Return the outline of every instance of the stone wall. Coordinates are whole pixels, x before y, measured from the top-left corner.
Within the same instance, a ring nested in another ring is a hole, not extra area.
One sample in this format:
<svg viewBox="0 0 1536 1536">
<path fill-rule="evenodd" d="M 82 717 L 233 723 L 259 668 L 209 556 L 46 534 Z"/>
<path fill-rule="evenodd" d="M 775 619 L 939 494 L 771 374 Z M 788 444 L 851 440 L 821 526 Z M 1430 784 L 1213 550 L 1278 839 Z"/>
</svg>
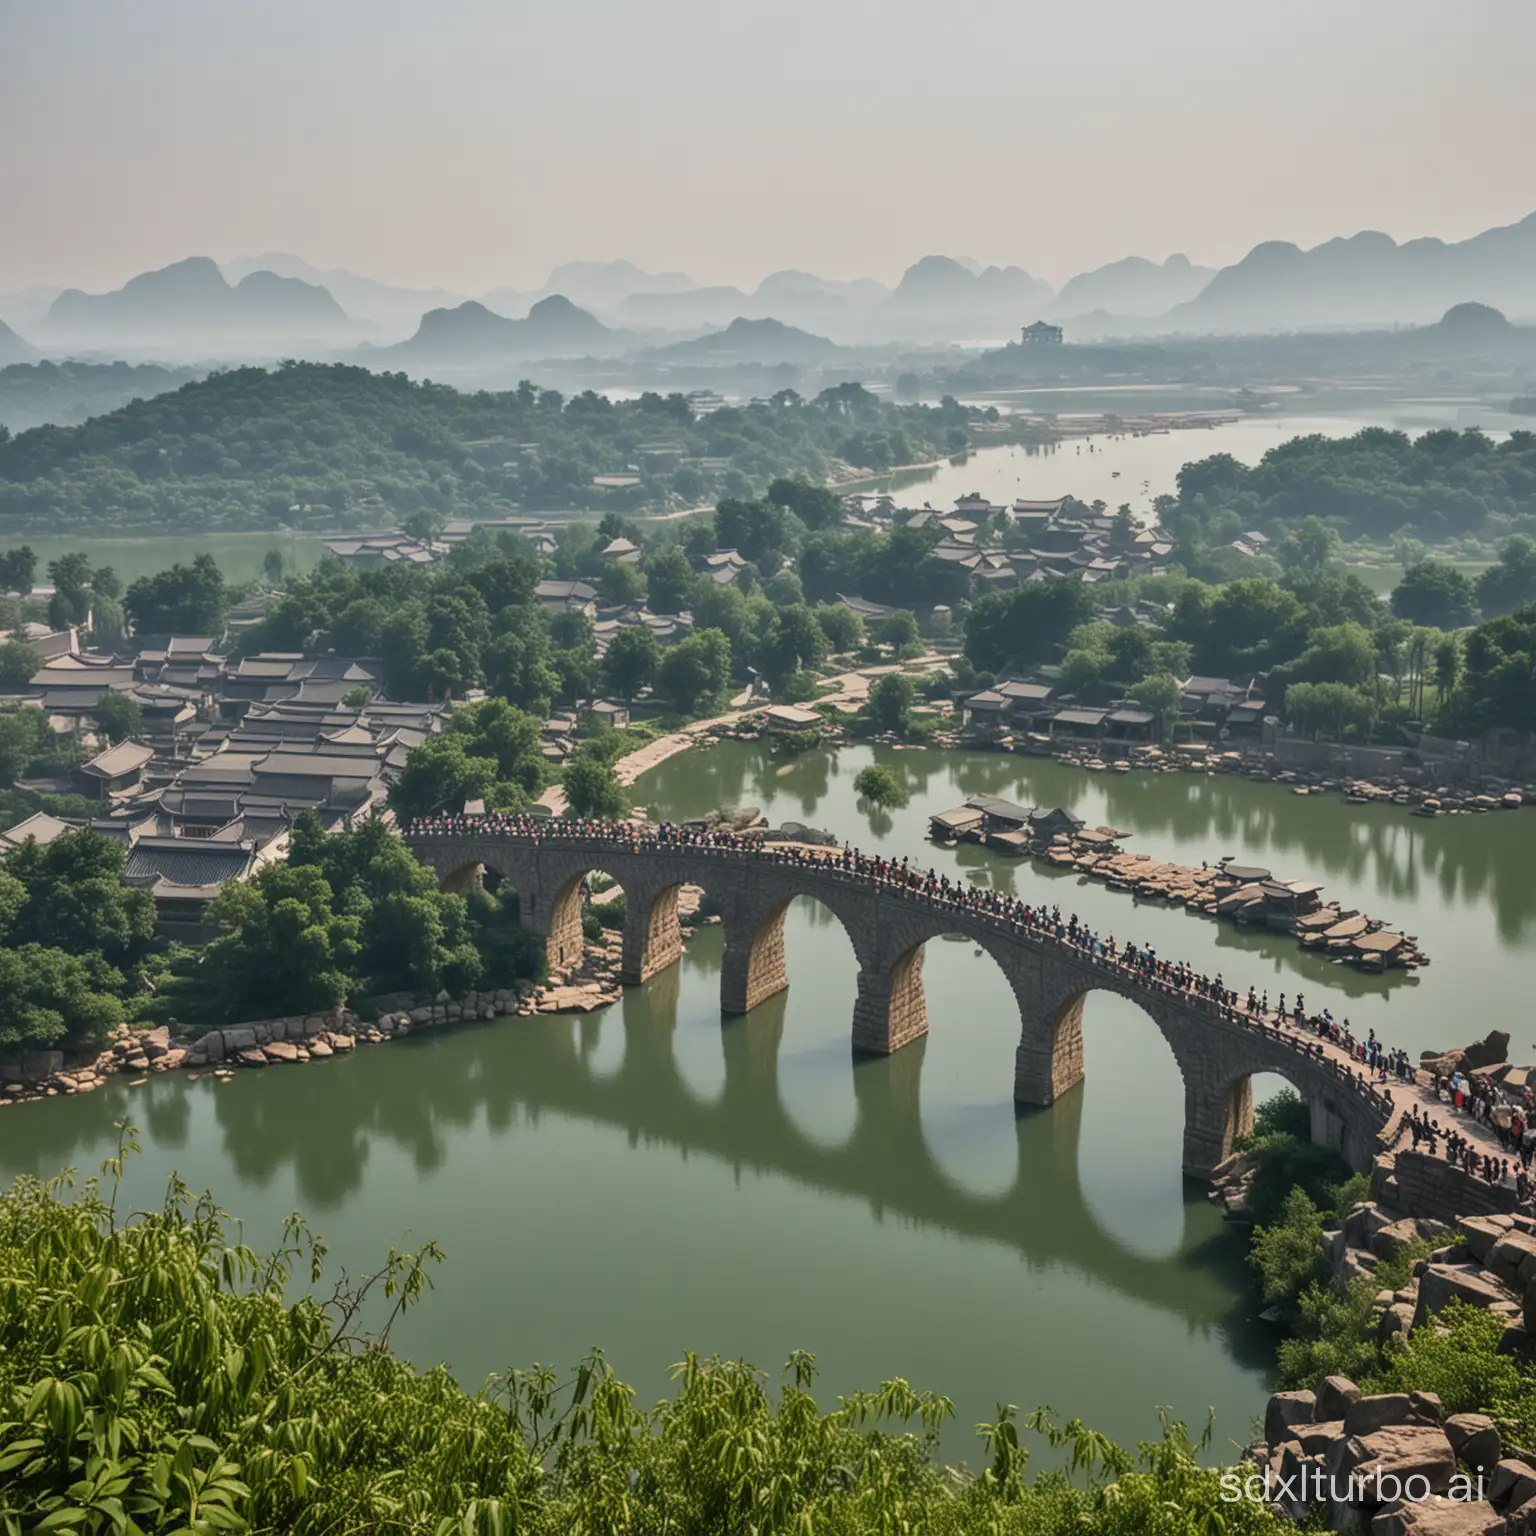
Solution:
<svg viewBox="0 0 1536 1536">
<path fill-rule="evenodd" d="M 1372 1170 L 1372 1198 L 1402 1215 L 1452 1222 L 1462 1215 L 1485 1215 L 1514 1212 L 1516 1204 L 1515 1190 L 1493 1185 L 1440 1158 L 1404 1149 L 1378 1158 Z"/>
</svg>

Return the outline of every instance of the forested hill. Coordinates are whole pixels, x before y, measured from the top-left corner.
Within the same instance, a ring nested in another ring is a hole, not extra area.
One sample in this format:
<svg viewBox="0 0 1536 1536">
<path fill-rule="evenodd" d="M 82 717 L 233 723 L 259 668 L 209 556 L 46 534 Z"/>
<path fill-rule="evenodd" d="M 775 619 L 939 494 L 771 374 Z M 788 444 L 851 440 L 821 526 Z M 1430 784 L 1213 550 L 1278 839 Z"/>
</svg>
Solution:
<svg viewBox="0 0 1536 1536">
<path fill-rule="evenodd" d="M 1179 475 L 1177 506 L 1164 505 L 1162 519 L 1181 543 L 1221 544 L 1252 528 L 1274 535 L 1312 515 L 1322 519 L 1344 539 L 1384 542 L 1401 537 L 1436 544 L 1453 539 L 1499 540 L 1513 533 L 1536 533 L 1536 434 L 1520 430 L 1498 444 L 1476 429 L 1430 431 L 1414 439 L 1401 432 L 1370 427 L 1347 438 L 1296 437 L 1272 449 L 1252 468 L 1223 453 L 1184 466 Z"/>
<path fill-rule="evenodd" d="M 227 371 L 70 427 L 40 426 L 0 443 L 0 539 L 21 532 L 193 531 L 378 525 L 427 507 L 458 517 L 566 509 L 633 511 L 751 494 L 776 476 L 799 473 L 820 480 L 834 458 L 878 470 L 965 447 L 968 410 L 951 402 L 935 407 L 885 405 L 856 384 L 843 384 L 808 402 L 786 390 L 771 402 L 695 416 L 681 395 L 615 403 L 590 392 L 568 400 L 525 382 L 516 391 L 471 393 L 351 366 L 290 363 L 273 370 L 246 368 Z M 633 471 L 639 483 L 612 488 L 594 486 L 594 478 Z"/>
</svg>

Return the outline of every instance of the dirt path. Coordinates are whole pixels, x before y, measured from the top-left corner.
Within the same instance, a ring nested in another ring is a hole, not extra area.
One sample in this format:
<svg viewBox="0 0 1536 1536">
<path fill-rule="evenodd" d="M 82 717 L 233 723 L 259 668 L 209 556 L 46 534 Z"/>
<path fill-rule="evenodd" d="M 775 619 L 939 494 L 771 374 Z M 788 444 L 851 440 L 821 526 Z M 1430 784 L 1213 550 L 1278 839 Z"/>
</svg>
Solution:
<svg viewBox="0 0 1536 1536">
<path fill-rule="evenodd" d="M 615 766 L 615 774 L 620 784 L 629 785 L 649 769 L 698 744 L 700 738 L 716 727 L 738 723 L 768 706 L 770 700 L 753 703 L 750 690 L 734 696 L 726 713 L 690 724 L 681 730 L 660 738 L 618 760 Z M 866 701 L 872 682 L 892 672 L 931 667 L 933 662 L 946 659 L 936 653 L 929 652 L 909 663 L 875 665 L 841 674 L 827 680 L 836 686 L 836 692 L 819 696 L 817 703 L 862 704 Z M 566 811 L 565 796 L 560 786 L 554 785 L 544 791 L 537 803 L 548 807 L 555 816 Z"/>
</svg>

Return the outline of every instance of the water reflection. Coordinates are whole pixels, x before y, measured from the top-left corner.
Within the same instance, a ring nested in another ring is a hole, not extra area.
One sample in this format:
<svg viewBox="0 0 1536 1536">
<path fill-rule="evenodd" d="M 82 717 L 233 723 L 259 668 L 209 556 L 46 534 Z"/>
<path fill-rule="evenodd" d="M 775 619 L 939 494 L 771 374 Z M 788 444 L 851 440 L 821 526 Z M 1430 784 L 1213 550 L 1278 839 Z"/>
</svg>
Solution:
<svg viewBox="0 0 1536 1536">
<path fill-rule="evenodd" d="M 1051 761 L 983 752 L 843 748 L 840 774 L 827 776 L 825 752 L 796 759 L 790 773 L 755 744 L 729 743 L 663 764 L 642 780 L 647 799 L 677 816 L 713 807 L 755 803 L 773 819 L 806 819 L 884 851 L 994 886 L 1005 894 L 1060 903 L 1107 933 L 1130 937 L 1273 992 L 1306 988 L 1413 1051 L 1442 1046 L 1466 1027 L 1454 1020 L 1456 996 L 1479 995 L 1496 1018 L 1522 1009 L 1524 982 L 1511 960 L 1530 949 L 1536 929 L 1536 816 L 1518 811 L 1425 820 L 1390 806 L 1347 807 L 1336 796 L 1294 796 L 1279 786 L 1226 777 L 1144 773 L 1092 775 Z M 1430 971 L 1374 976 L 1335 964 L 1279 934 L 1233 927 L 1109 891 L 1072 873 L 1003 858 L 974 844 L 938 850 L 926 838 L 927 816 L 979 791 L 1042 806 L 1062 805 L 1089 822 L 1125 829 L 1131 850 L 1192 863 L 1233 855 L 1287 877 L 1322 880 L 1328 897 L 1418 936 L 1433 961 Z M 851 778 L 872 760 L 893 765 L 911 788 L 911 803 L 874 828 L 856 804 Z"/>
<path fill-rule="evenodd" d="M 1187 1215 L 1204 1211 L 1191 1191 L 1177 1254 L 1153 1259 L 1122 1242 L 1093 1217 L 1078 1187 L 1083 1095 L 1073 1095 L 1050 1111 L 1009 1113 L 1012 1175 L 1004 1190 L 985 1196 L 957 1184 L 939 1164 L 925 1132 L 920 1108 L 926 1041 L 884 1060 L 848 1064 L 856 1110 L 851 1135 L 838 1147 L 811 1137 L 789 1116 L 780 1089 L 789 992 L 719 1029 L 724 1088 L 713 1101 L 700 1095 L 681 1072 L 673 1048 L 678 992 L 675 969 L 603 1015 L 542 1017 L 406 1039 L 334 1064 L 240 1075 L 232 1084 L 155 1078 L 137 1092 L 121 1084 L 67 1103 L 34 1105 L 7 1116 L 7 1132 L 26 1120 L 25 1156 L 8 1134 L 1 1147 L 8 1170 L 57 1168 L 108 1142 L 113 1121 L 126 1115 L 141 1121 L 161 1149 L 183 1145 L 191 1113 L 210 1104 L 221 1147 L 243 1187 L 262 1189 L 290 1167 L 304 1208 L 320 1217 L 361 1191 L 376 1145 L 399 1147 L 421 1175 L 442 1168 L 451 1148 L 478 1123 L 495 1143 L 517 1125 L 555 1112 L 622 1129 L 632 1145 L 663 1146 L 712 1157 L 739 1171 L 767 1172 L 864 1202 L 875 1216 L 1008 1246 L 1031 1268 L 1067 1266 L 1116 1291 L 1177 1313 L 1195 1328 L 1238 1326 L 1236 1311 L 1211 1314 L 1212 1286 L 1190 1284 L 1197 1274 L 1225 1282 L 1232 1274 L 1233 1246 L 1222 1236 L 1191 1243 Z M 623 1043 L 617 1071 L 596 1070 L 597 1041 L 613 1030 Z"/>
</svg>

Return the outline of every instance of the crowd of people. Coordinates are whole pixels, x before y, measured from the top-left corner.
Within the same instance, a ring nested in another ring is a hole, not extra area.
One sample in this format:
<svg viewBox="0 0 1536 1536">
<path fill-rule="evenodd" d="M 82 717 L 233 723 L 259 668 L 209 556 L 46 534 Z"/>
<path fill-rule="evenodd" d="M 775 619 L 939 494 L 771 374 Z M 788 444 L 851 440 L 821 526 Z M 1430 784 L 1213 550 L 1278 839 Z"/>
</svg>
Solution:
<svg viewBox="0 0 1536 1536">
<path fill-rule="evenodd" d="M 1154 948 L 1100 934 L 1073 914 L 1064 917 L 1059 906 L 1037 905 L 915 865 L 909 859 L 866 854 L 848 845 L 808 846 L 804 844 L 745 838 L 733 830 L 667 822 L 651 824 L 493 812 L 478 815 L 444 814 L 421 818 L 404 829 L 407 836 L 509 836 L 534 842 L 557 841 L 604 842 L 628 850 L 722 849 L 784 863 L 829 869 L 918 896 L 932 904 L 990 918 L 1007 927 L 1061 944 L 1090 960 L 1148 986 L 1203 1001 L 1227 1021 L 1278 1025 L 1287 1020 L 1283 996 L 1279 1014 L 1271 1015 L 1266 995 L 1261 1005 L 1250 988 L 1246 1004 L 1221 975 L 1207 976 L 1185 963 L 1164 959 Z M 1324 1058 L 1322 1048 L 1288 1035 L 1289 1042 L 1309 1055 Z M 1299 1026 L 1309 1024 L 1298 995 L 1293 1021 Z M 1374 1074 L 1376 1065 L 1363 1050 L 1357 1059 Z M 1324 1038 L 1339 1038 L 1318 1027 Z M 1383 1095 L 1390 1110 L 1390 1091 Z M 1368 1073 L 1356 1073 L 1363 1084 Z"/>
<path fill-rule="evenodd" d="M 1289 1003 L 1283 992 L 1272 1011 L 1267 993 L 1250 988 L 1243 998 L 1220 975 L 1208 976 L 1183 963 L 1165 960 L 1152 948 L 1098 933 L 1072 913 L 1064 918 L 1059 905 L 1037 905 L 912 864 L 911 859 L 870 855 L 846 845 L 816 846 L 743 836 L 734 829 L 691 823 L 643 823 L 491 812 L 477 815 L 445 813 L 418 819 L 403 829 L 406 836 L 508 836 L 532 842 L 601 842 L 629 851 L 722 850 L 784 863 L 829 869 L 919 896 L 932 904 L 990 918 L 998 923 L 1062 945 L 1124 978 L 1205 1003 L 1224 1021 L 1270 1027 L 1307 1056 L 1334 1061 L 1337 1070 L 1354 1077 L 1366 1091 L 1377 1092 L 1389 1117 L 1394 1109 L 1390 1083 L 1421 1084 L 1421 1075 L 1404 1049 L 1385 1046 L 1371 1029 L 1364 1041 L 1356 1037 L 1347 1018 L 1336 1020 L 1329 1008 L 1310 1015 L 1299 991 Z M 1528 1099 L 1513 1121 L 1498 1106 L 1498 1090 L 1484 1077 L 1451 1083 L 1437 1079 L 1429 1083 L 1447 1109 L 1485 1124 L 1517 1161 L 1517 1184 L 1523 1185 L 1536 1145 L 1536 1119 Z M 1416 1148 L 1427 1138 L 1432 1155 L 1443 1136 L 1447 1158 L 1497 1183 L 1509 1179 L 1508 1162 L 1478 1151 L 1469 1139 L 1432 1119 L 1414 1102 L 1406 1119 Z M 1357 1064 L 1351 1070 L 1324 1049 L 1326 1042 Z"/>
</svg>

